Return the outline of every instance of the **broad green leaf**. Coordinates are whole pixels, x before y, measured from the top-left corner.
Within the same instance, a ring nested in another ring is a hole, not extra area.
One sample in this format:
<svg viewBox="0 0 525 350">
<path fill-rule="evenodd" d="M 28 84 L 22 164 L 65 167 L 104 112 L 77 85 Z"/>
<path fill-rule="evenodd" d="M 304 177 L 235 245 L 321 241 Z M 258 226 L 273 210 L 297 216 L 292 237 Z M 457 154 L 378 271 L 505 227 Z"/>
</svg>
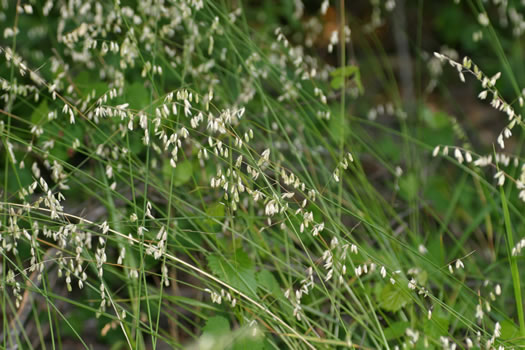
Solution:
<svg viewBox="0 0 525 350">
<path fill-rule="evenodd" d="M 126 88 L 126 100 L 129 104 L 129 109 L 139 110 L 143 109 L 149 105 L 150 101 L 151 92 L 146 89 L 143 84 L 139 82 L 135 82 Z"/>
<path fill-rule="evenodd" d="M 284 296 L 275 277 L 270 271 L 266 270 L 261 270 L 257 275 L 258 287 L 266 293 L 269 292 L 273 296 L 277 298 Z"/>
<path fill-rule="evenodd" d="M 214 227 L 218 226 L 217 220 L 222 221 L 224 217 L 225 213 L 225 208 L 224 204 L 219 203 L 215 203 L 207 208 L 206 211 L 206 215 L 210 217 L 206 219 L 206 223 L 212 227 Z"/>
<path fill-rule="evenodd" d="M 232 333 L 229 320 L 222 316 L 213 316 L 206 321 L 201 338 L 208 338 L 207 342 L 212 341 L 212 349 L 221 349 L 242 350 L 246 349 L 255 350 L 262 350 L 264 346 L 264 335 L 259 328 L 254 335 L 251 328 L 242 328 Z"/>
<path fill-rule="evenodd" d="M 441 111 L 434 111 L 427 107 L 422 110 L 422 118 L 426 125 L 432 129 L 440 129 L 450 125 L 450 121 L 452 117 Z"/>
<path fill-rule="evenodd" d="M 508 320 L 503 320 L 505 321 L 500 322 L 501 328 L 501 338 L 504 340 L 512 340 L 520 336 L 519 328 L 512 322 Z"/>
<path fill-rule="evenodd" d="M 409 291 L 403 288 L 397 284 L 390 284 L 390 283 L 384 286 L 379 297 L 381 298 L 380 303 L 381 308 L 388 311 L 395 312 L 399 310 L 408 304 L 412 302 L 412 300 L 409 294 Z"/>
<path fill-rule="evenodd" d="M 425 334 L 427 334 L 433 337 L 437 338 L 448 335 L 449 322 L 448 318 L 441 313 L 436 310 L 430 320 L 425 320 L 424 327 Z"/>
<path fill-rule="evenodd" d="M 174 185 L 177 186 L 184 184 L 190 180 L 193 174 L 193 166 L 191 162 L 192 161 L 185 160 L 177 165 L 177 166 L 174 170 L 175 173 L 174 178 Z"/>
<path fill-rule="evenodd" d="M 333 78 L 332 79 L 330 83 L 332 88 L 335 89 L 340 89 L 343 85 L 344 80 L 343 77 L 338 76 Z"/>
<path fill-rule="evenodd" d="M 340 67 L 334 70 L 330 73 L 332 77 L 348 77 L 358 72 L 359 70 L 357 66 L 351 65 L 347 65 L 349 66 Z"/>
<path fill-rule="evenodd" d="M 38 106 L 36 109 L 34 109 L 31 115 L 31 123 L 34 124 L 40 124 L 41 121 L 47 118 L 49 111 L 47 100 L 43 100 Z"/>
<path fill-rule="evenodd" d="M 203 334 L 207 334 L 215 337 L 219 337 L 224 335 L 230 332 L 230 325 L 229 320 L 224 317 L 220 316 L 214 316 L 209 318 L 206 322 L 205 326 L 203 328 Z"/>
<path fill-rule="evenodd" d="M 203 332 L 199 340 L 199 349 L 227 349 L 227 345 L 231 343 L 231 334 L 229 320 L 224 317 L 220 316 L 214 316 L 207 319 L 205 326 L 203 328 Z"/>
<path fill-rule="evenodd" d="M 399 321 L 400 322 L 395 322 L 390 325 L 389 327 L 384 330 L 384 334 L 387 340 L 388 340 L 396 339 L 404 335 L 406 329 L 408 328 L 410 324 L 409 322 Z"/>
<path fill-rule="evenodd" d="M 364 93 L 364 88 L 361 81 L 359 68 L 357 66 L 349 65 L 350 66 L 340 67 L 331 72 L 332 79 L 330 84 L 333 89 L 339 89 L 343 87 L 345 77 L 349 81 L 353 81 L 358 88 L 360 93 Z"/>
<path fill-rule="evenodd" d="M 94 90 L 97 97 L 102 96 L 108 89 L 108 85 L 105 83 L 93 78 L 93 73 L 85 70 L 81 72 L 75 77 L 74 82 L 75 80 L 75 85 L 82 93 L 84 95 L 90 94 Z"/>
<path fill-rule="evenodd" d="M 251 329 L 243 330 L 241 335 L 235 339 L 234 344 L 231 350 L 262 350 L 264 347 L 264 335 L 259 329 L 254 336 Z"/>
<path fill-rule="evenodd" d="M 253 296 L 257 285 L 255 277 L 255 269 L 252 261 L 247 254 L 240 249 L 238 249 L 231 260 L 227 260 L 218 254 L 213 254 L 208 257 L 208 265 L 212 272 L 219 277 L 225 282 L 245 293 Z"/>
<path fill-rule="evenodd" d="M 190 160 L 186 160 L 177 163 L 175 168 L 172 167 L 168 159 L 165 159 L 163 166 L 163 173 L 165 177 L 166 181 L 170 181 L 172 172 L 173 174 L 173 185 L 176 187 L 180 186 L 188 182 L 192 178 L 193 172 L 193 166 Z"/>
</svg>

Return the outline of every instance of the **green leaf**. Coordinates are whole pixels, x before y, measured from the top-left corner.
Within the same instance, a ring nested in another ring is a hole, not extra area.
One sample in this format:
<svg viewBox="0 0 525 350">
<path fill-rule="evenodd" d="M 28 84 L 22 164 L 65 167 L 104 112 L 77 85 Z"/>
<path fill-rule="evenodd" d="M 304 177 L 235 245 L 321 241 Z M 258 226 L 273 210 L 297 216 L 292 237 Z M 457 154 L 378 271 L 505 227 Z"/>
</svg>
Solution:
<svg viewBox="0 0 525 350">
<path fill-rule="evenodd" d="M 349 80 L 354 82 L 358 88 L 360 93 L 364 93 L 364 88 L 361 81 L 360 76 L 360 72 L 358 67 L 353 65 L 348 66 L 340 67 L 331 72 L 332 79 L 330 84 L 333 89 L 339 89 L 343 87 L 345 78 Z"/>
<path fill-rule="evenodd" d="M 145 107 L 149 105 L 150 101 L 151 92 L 146 89 L 142 83 L 136 82 L 126 88 L 126 101 L 129 101 L 129 108 L 136 110 L 141 110 L 145 108 Z"/>
<path fill-rule="evenodd" d="M 511 321 L 507 320 L 503 320 L 505 321 L 500 322 L 501 326 L 501 338 L 504 340 L 512 340 L 520 336 L 519 328 Z"/>
<path fill-rule="evenodd" d="M 163 172 L 165 179 L 169 182 L 171 178 L 171 174 L 173 173 L 173 185 L 176 187 L 180 186 L 188 182 L 192 178 L 193 172 L 193 165 L 191 161 L 187 160 L 180 162 L 179 161 L 174 169 L 170 164 L 169 159 L 165 159 L 163 167 Z"/>
<path fill-rule="evenodd" d="M 334 70 L 330 73 L 332 77 L 350 77 L 350 76 L 359 72 L 359 68 L 357 66 L 351 65 L 347 65 L 349 66 L 340 67 Z"/>
<path fill-rule="evenodd" d="M 227 344 L 231 344 L 231 334 L 229 320 L 224 317 L 220 316 L 214 316 L 207 319 L 205 326 L 203 328 L 203 332 L 199 340 L 200 346 L 197 348 L 208 349 L 227 349 Z"/>
<path fill-rule="evenodd" d="M 103 95 L 104 93 L 108 91 L 108 84 L 104 82 L 98 81 L 97 79 L 93 79 L 93 73 L 85 70 L 82 71 L 74 78 L 75 86 L 79 91 L 80 89 L 81 94 L 85 96 L 95 91 L 95 96 L 99 97 Z"/>
<path fill-rule="evenodd" d="M 262 350 L 264 347 L 264 335 L 259 329 L 254 337 L 251 330 L 246 330 L 237 338 L 235 340 L 232 350 L 247 350 L 245 349 L 254 350 Z"/>
<path fill-rule="evenodd" d="M 338 76 L 339 77 L 335 77 L 331 80 L 330 84 L 333 89 L 340 89 L 343 85 L 344 80 L 343 78 Z"/>
<path fill-rule="evenodd" d="M 224 335 L 230 332 L 230 327 L 229 320 L 224 317 L 220 316 L 214 316 L 209 318 L 206 322 L 205 326 L 203 328 L 203 334 L 207 334 L 213 337 L 219 337 Z"/>
<path fill-rule="evenodd" d="M 280 298 L 283 294 L 275 277 L 270 271 L 266 270 L 261 270 L 257 275 L 258 287 L 266 293 L 270 292 L 269 293 L 276 298 Z"/>
<path fill-rule="evenodd" d="M 429 320 L 425 320 L 424 327 L 425 334 L 427 334 L 435 338 L 439 338 L 440 336 L 444 336 L 448 335 L 449 322 L 448 318 L 439 311 L 435 310 L 431 319 Z"/>
<path fill-rule="evenodd" d="M 227 260 L 223 257 L 217 254 L 208 255 L 208 265 L 211 271 L 225 282 L 244 293 L 254 296 L 257 284 L 255 276 L 255 270 L 253 262 L 246 253 L 239 249 L 235 252 L 232 260 Z"/>
<path fill-rule="evenodd" d="M 216 222 L 216 220 L 220 221 L 224 218 L 225 212 L 225 208 L 224 204 L 220 203 L 216 203 L 206 208 L 206 214 L 209 218 L 205 220 L 208 225 L 212 227 L 220 226 L 218 225 L 220 224 Z"/>
<path fill-rule="evenodd" d="M 193 172 L 193 166 L 191 162 L 187 160 L 178 164 L 176 168 L 174 169 L 175 173 L 174 178 L 174 184 L 175 186 L 179 186 L 187 182 L 191 179 Z"/>
<path fill-rule="evenodd" d="M 43 100 L 36 109 L 34 109 L 32 113 L 30 118 L 32 124 L 40 124 L 40 123 L 43 119 L 47 118 L 49 111 L 47 100 Z"/>
<path fill-rule="evenodd" d="M 398 321 L 400 322 L 395 322 L 393 323 L 387 328 L 384 331 L 385 338 L 388 340 L 396 339 L 404 335 L 406 329 L 409 327 L 410 323 L 408 322 Z"/>
<path fill-rule="evenodd" d="M 412 302 L 409 291 L 403 288 L 397 284 L 388 284 L 382 289 L 380 297 L 381 298 L 381 302 L 380 306 L 385 310 L 395 312 L 399 310 L 408 304 Z"/>
<path fill-rule="evenodd" d="M 231 332 L 229 320 L 222 316 L 215 316 L 209 318 L 203 328 L 203 332 L 201 337 L 201 341 L 205 341 L 208 345 L 211 340 L 213 349 L 221 349 L 242 350 L 246 349 L 255 350 L 262 350 L 264 346 L 264 334 L 259 329 L 254 336 L 252 328 L 248 327 L 242 328 L 234 332 Z"/>
<path fill-rule="evenodd" d="M 441 129 L 450 125 L 450 120 L 451 122 L 452 117 L 445 113 L 441 111 L 433 111 L 427 107 L 423 109 L 422 118 L 426 125 L 432 129 Z"/>
</svg>

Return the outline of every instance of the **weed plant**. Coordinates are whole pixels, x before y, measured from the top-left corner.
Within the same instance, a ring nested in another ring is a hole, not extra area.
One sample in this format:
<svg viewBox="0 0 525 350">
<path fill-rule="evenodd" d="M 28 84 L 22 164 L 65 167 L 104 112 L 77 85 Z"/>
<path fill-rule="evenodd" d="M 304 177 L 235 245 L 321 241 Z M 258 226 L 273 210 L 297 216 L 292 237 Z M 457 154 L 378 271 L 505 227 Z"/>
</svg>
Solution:
<svg viewBox="0 0 525 350">
<path fill-rule="evenodd" d="M 103 1 L 49 0 L 3 0 L 0 15 L 0 139 L 0 349 L 108 348 L 115 349 L 471 349 L 517 348 L 525 344 L 521 276 L 524 233 L 525 167 L 521 155 L 523 94 L 519 87 L 523 6 L 510 1 L 365 1 L 371 16 L 357 17 L 346 1 L 296 1 L 128 0 Z M 438 26 L 444 15 L 463 17 L 468 38 L 457 39 L 458 51 L 445 46 L 447 38 L 433 47 L 422 40 L 426 9 L 436 9 Z M 473 105 L 478 94 L 498 130 L 484 143 L 466 117 L 461 100 L 454 97 L 459 83 Z M 396 30 L 395 44 L 385 41 L 382 30 Z M 391 62 L 388 46 L 395 45 L 400 62 Z M 406 39 L 411 25 L 415 26 L 416 42 Z M 401 20 L 402 4 L 414 18 Z M 468 51 L 483 56 L 469 58 Z"/>
</svg>

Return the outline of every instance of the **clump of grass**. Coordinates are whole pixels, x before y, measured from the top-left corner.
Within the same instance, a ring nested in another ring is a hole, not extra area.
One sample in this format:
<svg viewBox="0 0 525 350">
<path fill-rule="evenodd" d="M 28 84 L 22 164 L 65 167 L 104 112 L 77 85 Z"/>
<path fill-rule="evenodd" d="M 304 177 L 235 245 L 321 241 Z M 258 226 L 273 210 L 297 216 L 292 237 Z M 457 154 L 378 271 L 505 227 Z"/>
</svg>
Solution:
<svg viewBox="0 0 525 350">
<path fill-rule="evenodd" d="M 403 101 L 392 66 L 386 62 L 376 31 L 394 14 L 396 3 L 371 1 L 372 15 L 365 25 L 347 14 L 344 2 L 323 1 L 308 21 L 301 0 L 292 3 L 286 22 L 268 17 L 265 25 L 254 29 L 255 8 L 249 4 L 196 0 L 167 1 L 3 3 L 5 27 L 0 52 L 6 64 L 0 68 L 3 93 L 0 122 L 2 173 L 0 244 L 2 305 L 0 340 L 3 348 L 91 347 L 98 343 L 117 348 L 281 349 L 354 348 L 498 348 L 521 345 L 524 328 L 518 255 L 524 243 L 513 244 L 513 228 L 523 225 L 518 200 L 525 198 L 521 158 L 500 152 L 476 152 L 466 132 L 455 119 L 430 112 L 422 95 L 418 107 Z M 429 92 L 438 87 L 445 62 L 457 69 L 461 82 L 471 72 L 483 86 L 480 99 L 492 94 L 492 107 L 505 112 L 510 121 L 495 141 L 503 149 L 515 126 L 521 126 L 521 116 L 496 87 L 499 74 L 489 78 L 468 57 L 460 63 L 451 51 L 421 57 L 429 66 Z M 428 128 L 444 133 L 444 137 L 428 139 L 411 129 L 421 115 Z M 382 88 L 367 87 L 370 71 L 379 74 Z M 451 165 L 437 164 L 430 155 L 442 155 Z M 436 177 L 443 168 L 454 176 Z M 354 44 L 363 50 L 363 58 L 352 50 Z M 326 22 L 335 13 L 336 27 Z M 496 175 L 484 176 L 487 168 L 493 168 Z M 373 102 L 378 95 L 387 100 L 379 104 Z M 349 30 L 363 28 L 362 37 Z M 480 27 L 489 25 L 483 16 Z"/>
</svg>

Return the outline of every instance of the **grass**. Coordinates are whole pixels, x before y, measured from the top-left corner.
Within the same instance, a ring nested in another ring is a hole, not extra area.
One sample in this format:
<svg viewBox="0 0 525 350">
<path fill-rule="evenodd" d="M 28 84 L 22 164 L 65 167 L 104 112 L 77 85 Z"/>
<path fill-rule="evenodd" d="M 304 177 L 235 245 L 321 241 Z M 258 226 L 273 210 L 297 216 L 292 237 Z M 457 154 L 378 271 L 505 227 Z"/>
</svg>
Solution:
<svg viewBox="0 0 525 350">
<path fill-rule="evenodd" d="M 520 328 L 521 335 L 524 336 L 525 334 L 525 323 L 523 313 L 523 302 L 521 292 L 520 280 L 519 271 L 516 259 L 516 257 L 511 256 L 512 249 L 514 245 L 513 235 L 509 212 L 505 195 L 503 188 L 500 188 L 500 192 L 503 212 L 505 221 L 506 237 L 507 247 L 509 254 L 510 266 L 511 264 L 512 281 L 514 289 L 514 293 L 516 305 L 516 310 L 518 317 Z"/>
<path fill-rule="evenodd" d="M 520 281 L 523 190 L 521 118 L 518 59 L 519 36 L 509 38 L 490 5 L 474 0 L 463 4 L 405 3 L 406 15 L 416 12 L 415 34 L 394 21 L 398 4 L 371 2 L 369 10 L 344 1 L 329 1 L 326 14 L 320 13 L 321 3 L 282 2 L 200 1 L 157 1 L 87 2 L 91 7 L 33 2 L 3 5 L 0 76 L 3 92 L 0 119 L 2 182 L 0 210 L 1 308 L 0 348 L 223 349 L 279 349 L 516 348 L 522 346 L 525 329 Z M 462 37 L 450 19 L 459 12 L 466 28 L 484 33 L 480 43 Z M 490 142 L 485 142 L 487 131 L 468 118 L 475 107 L 490 115 Z M 414 69 L 415 101 L 407 101 L 401 70 Z M 452 27 L 430 35 L 425 21 L 431 14 Z M 408 54 L 389 35 L 388 30 L 408 30 Z M 450 38 L 464 53 L 438 48 Z M 486 26 L 479 15 L 487 12 L 490 22 Z M 443 40 L 430 48 L 427 38 Z M 408 57 L 412 62 L 398 62 L 395 57 Z M 373 22 L 371 12 L 383 21 Z M 494 76 L 501 66 L 504 75 Z"/>
</svg>

